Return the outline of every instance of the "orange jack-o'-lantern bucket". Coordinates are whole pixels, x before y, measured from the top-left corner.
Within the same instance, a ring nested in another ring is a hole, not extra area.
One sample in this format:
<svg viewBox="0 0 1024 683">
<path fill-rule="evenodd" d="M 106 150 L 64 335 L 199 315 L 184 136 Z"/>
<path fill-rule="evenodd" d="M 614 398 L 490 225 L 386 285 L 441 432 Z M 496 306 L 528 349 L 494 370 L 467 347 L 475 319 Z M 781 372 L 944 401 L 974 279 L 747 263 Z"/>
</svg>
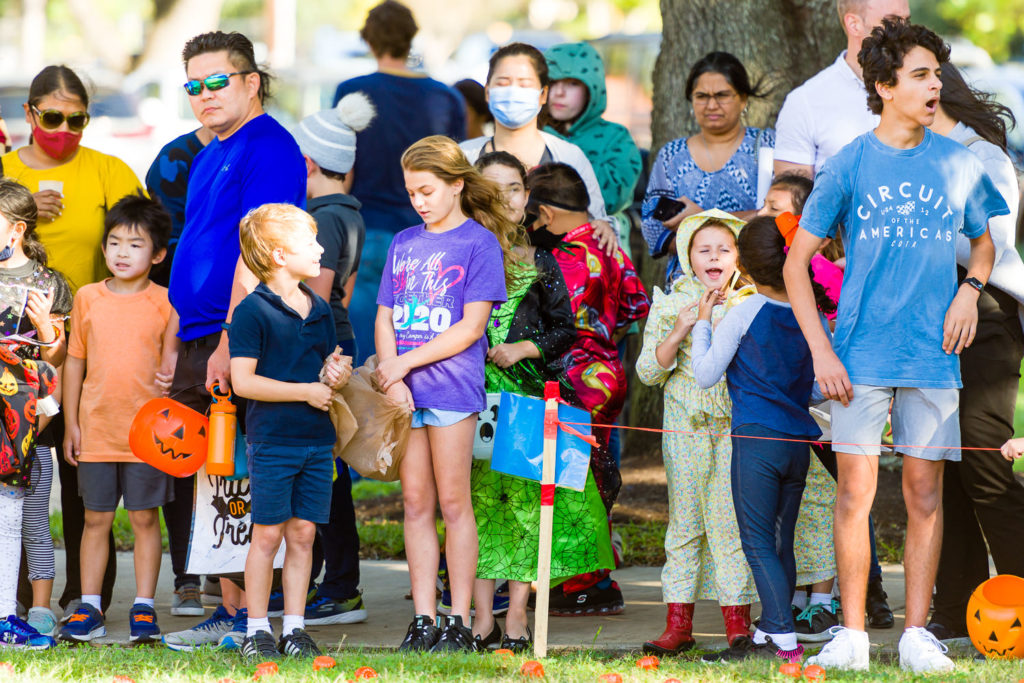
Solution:
<svg viewBox="0 0 1024 683">
<path fill-rule="evenodd" d="M 129 434 L 129 445 L 134 455 L 147 464 L 176 477 L 186 477 L 194 474 L 206 463 L 208 444 L 208 419 L 200 413 L 181 403 L 168 398 L 155 398 L 145 403 L 139 410 L 132 422 Z"/>
<path fill-rule="evenodd" d="M 974 646 L 987 658 L 1004 659 L 1017 659 L 1024 657 L 1024 578 L 1011 575 L 999 575 L 980 584 L 973 593 L 968 603 L 967 616 L 968 633 Z"/>
</svg>

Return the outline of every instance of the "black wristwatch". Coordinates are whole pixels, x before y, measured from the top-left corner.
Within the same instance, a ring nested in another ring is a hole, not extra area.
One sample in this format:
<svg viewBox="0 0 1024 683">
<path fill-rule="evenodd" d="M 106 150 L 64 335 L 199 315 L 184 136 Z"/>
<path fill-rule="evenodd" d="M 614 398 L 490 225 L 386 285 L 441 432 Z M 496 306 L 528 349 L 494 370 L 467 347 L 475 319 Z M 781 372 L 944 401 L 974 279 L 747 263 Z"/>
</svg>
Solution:
<svg viewBox="0 0 1024 683">
<path fill-rule="evenodd" d="M 966 284 L 978 291 L 979 293 L 983 291 L 985 284 L 976 278 L 972 277 L 968 277 L 963 280 L 961 284 Z"/>
</svg>

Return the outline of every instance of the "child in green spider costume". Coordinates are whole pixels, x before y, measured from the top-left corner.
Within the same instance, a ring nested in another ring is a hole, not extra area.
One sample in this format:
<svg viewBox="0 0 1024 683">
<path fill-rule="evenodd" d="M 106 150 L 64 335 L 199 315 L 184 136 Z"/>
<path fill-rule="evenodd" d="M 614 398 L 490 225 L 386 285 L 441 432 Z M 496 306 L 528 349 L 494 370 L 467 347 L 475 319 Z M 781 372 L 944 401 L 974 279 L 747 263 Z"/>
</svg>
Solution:
<svg viewBox="0 0 1024 683">
<path fill-rule="evenodd" d="M 540 512 L 540 483 L 493 472 L 488 461 L 474 460 L 472 475 L 472 495 L 479 536 L 479 555 L 474 600 L 476 612 L 473 627 L 478 649 L 500 646 L 518 652 L 529 648 L 532 639 L 526 613 L 531 581 L 536 579 Z M 545 382 L 559 377 L 555 361 L 573 344 L 576 334 L 570 298 L 559 265 L 549 250 L 525 245 L 525 234 L 518 250 L 531 274 L 508 291 L 508 300 L 493 312 L 486 331 L 490 348 L 485 372 L 487 392 L 506 391 L 542 397 Z M 551 576 L 565 578 L 601 569 L 614 567 L 605 510 L 592 474 L 588 474 L 584 492 L 558 488 L 555 502 Z M 519 161 L 506 152 L 497 152 L 481 157 L 476 164 L 484 176 L 501 185 L 515 222 L 522 222 L 526 198 L 526 170 Z M 509 580 L 510 600 L 504 636 L 493 618 L 492 603 L 496 578 Z"/>
</svg>

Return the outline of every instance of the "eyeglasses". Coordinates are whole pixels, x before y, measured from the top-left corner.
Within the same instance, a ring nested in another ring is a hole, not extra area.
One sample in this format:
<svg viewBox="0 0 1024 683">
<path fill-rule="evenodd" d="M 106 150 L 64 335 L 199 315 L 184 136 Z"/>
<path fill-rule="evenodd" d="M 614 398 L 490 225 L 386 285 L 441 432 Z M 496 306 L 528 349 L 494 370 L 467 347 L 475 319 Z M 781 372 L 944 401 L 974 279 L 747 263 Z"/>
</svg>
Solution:
<svg viewBox="0 0 1024 683">
<path fill-rule="evenodd" d="M 90 115 L 85 111 L 76 112 L 66 115 L 61 111 L 53 109 L 49 109 L 42 111 L 32 105 L 32 111 L 38 116 L 41 127 L 47 130 L 54 130 L 58 128 L 67 120 L 68 129 L 73 132 L 82 132 L 90 120 Z"/>
<path fill-rule="evenodd" d="M 202 80 L 189 80 L 183 86 L 187 94 L 191 96 L 197 96 L 201 94 L 204 86 L 211 91 L 221 90 L 229 85 L 230 77 L 236 75 L 244 75 L 254 73 L 251 71 L 241 71 L 224 74 L 213 74 Z"/>
<path fill-rule="evenodd" d="M 724 106 L 730 104 L 737 95 L 736 91 L 720 91 L 715 93 L 710 93 L 698 92 L 693 94 L 693 104 L 707 107 L 713 99 L 720 106 Z"/>
</svg>

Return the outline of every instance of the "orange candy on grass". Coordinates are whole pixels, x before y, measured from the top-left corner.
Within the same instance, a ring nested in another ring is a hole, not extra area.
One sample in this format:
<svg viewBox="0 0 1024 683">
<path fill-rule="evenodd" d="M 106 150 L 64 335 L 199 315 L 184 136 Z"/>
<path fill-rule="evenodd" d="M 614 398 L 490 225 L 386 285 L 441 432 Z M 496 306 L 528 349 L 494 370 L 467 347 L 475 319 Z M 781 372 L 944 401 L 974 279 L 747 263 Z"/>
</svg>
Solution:
<svg viewBox="0 0 1024 683">
<path fill-rule="evenodd" d="M 802 674 L 801 664 L 798 662 L 786 662 L 779 666 L 779 673 L 785 676 L 796 678 L 800 678 Z"/>
<path fill-rule="evenodd" d="M 804 678 L 809 681 L 826 681 L 826 672 L 824 668 L 818 665 L 809 665 L 804 669 L 803 674 Z"/>
<path fill-rule="evenodd" d="M 312 665 L 313 671 L 319 671 L 325 669 L 330 669 L 335 667 L 337 663 L 333 657 L 322 655 L 314 658 Z"/>
<path fill-rule="evenodd" d="M 355 670 L 354 674 L 355 680 L 364 679 L 374 679 L 378 677 L 377 672 L 372 667 L 366 666 L 361 666 Z"/>
<path fill-rule="evenodd" d="M 543 678 L 545 674 L 544 669 L 541 663 L 535 660 L 530 660 L 525 662 L 524 662 L 520 668 L 520 674 L 526 677 L 539 678 Z"/>
<path fill-rule="evenodd" d="M 617 673 L 606 673 L 599 676 L 598 679 L 601 683 L 624 683 L 621 675 Z"/>
<path fill-rule="evenodd" d="M 259 680 L 264 677 L 275 676 L 278 674 L 278 665 L 274 662 L 270 661 L 260 663 L 256 668 L 253 678 L 255 680 Z"/>
<path fill-rule="evenodd" d="M 134 679 L 126 675 L 115 675 L 112 680 L 112 683 L 135 683 Z"/>
<path fill-rule="evenodd" d="M 514 654 L 512 650 L 507 648 L 503 648 L 494 650 L 493 654 L 501 656 L 507 658 L 512 657 Z"/>
<path fill-rule="evenodd" d="M 648 670 L 656 670 L 660 665 L 660 661 L 658 657 L 654 656 L 644 656 L 637 661 L 636 665 L 639 669 Z"/>
</svg>

